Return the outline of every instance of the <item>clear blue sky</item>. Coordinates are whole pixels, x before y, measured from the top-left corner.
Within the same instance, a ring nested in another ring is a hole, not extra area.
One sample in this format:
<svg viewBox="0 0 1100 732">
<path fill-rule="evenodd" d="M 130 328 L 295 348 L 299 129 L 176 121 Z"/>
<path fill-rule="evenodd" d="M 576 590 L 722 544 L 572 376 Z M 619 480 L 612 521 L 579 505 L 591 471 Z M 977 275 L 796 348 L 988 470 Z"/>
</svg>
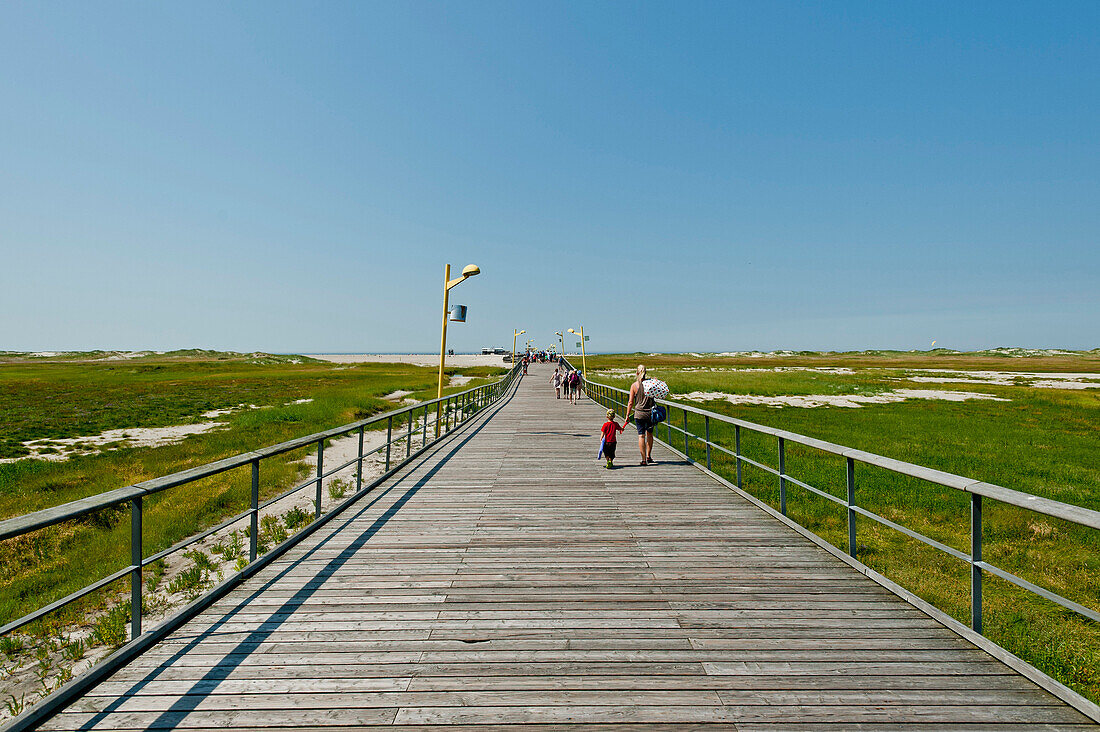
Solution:
<svg viewBox="0 0 1100 732">
<path fill-rule="evenodd" d="M 470 322 L 450 329 L 456 351 L 506 344 L 514 326 L 549 344 L 553 331 L 583 324 L 596 351 L 895 348 L 1021 346 L 1100 347 L 1100 3 L 1096 2 L 768 2 L 4 3 L 0 12 L 0 350 L 200 347 L 288 352 L 430 351 L 438 347 L 443 263 L 478 263 L 484 273 L 451 292 L 470 309 Z"/>
</svg>

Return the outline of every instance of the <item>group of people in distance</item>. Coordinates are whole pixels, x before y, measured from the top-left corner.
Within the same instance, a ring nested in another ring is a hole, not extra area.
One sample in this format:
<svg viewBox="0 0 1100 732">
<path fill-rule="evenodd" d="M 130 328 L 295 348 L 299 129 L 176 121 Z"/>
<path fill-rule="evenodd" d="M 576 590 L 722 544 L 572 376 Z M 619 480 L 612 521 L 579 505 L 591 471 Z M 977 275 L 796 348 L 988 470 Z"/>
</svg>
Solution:
<svg viewBox="0 0 1100 732">
<path fill-rule="evenodd" d="M 614 409 L 608 409 L 606 414 L 607 420 L 601 427 L 602 443 L 602 454 L 606 461 L 606 466 L 609 470 L 614 467 L 618 435 L 624 431 L 627 423 L 633 418 L 638 435 L 641 466 L 655 463 L 652 457 L 653 435 L 655 425 L 652 419 L 652 411 L 657 401 L 653 397 L 645 393 L 642 384 L 646 377 L 647 371 L 645 365 L 639 365 L 636 370 L 636 378 L 630 389 L 626 410 L 626 420 L 620 425 L 616 420 L 616 413 Z M 560 400 L 563 389 L 571 403 L 576 404 L 582 388 L 582 377 L 576 370 L 558 367 L 550 379 Z"/>
<path fill-rule="evenodd" d="M 529 351 L 521 358 L 522 372 L 525 376 L 528 372 L 528 365 L 531 363 L 546 363 L 552 359 L 554 353 L 547 351 Z M 562 361 L 559 356 L 559 363 Z"/>
<path fill-rule="evenodd" d="M 553 352 L 545 350 L 537 351 L 532 350 L 526 352 L 523 358 L 527 360 L 530 363 L 546 363 L 553 359 L 554 355 Z"/>
<path fill-rule="evenodd" d="M 563 390 L 571 404 L 576 404 L 582 389 L 582 379 L 581 375 L 577 370 L 557 367 L 549 382 L 555 387 L 557 398 L 561 398 Z"/>
</svg>

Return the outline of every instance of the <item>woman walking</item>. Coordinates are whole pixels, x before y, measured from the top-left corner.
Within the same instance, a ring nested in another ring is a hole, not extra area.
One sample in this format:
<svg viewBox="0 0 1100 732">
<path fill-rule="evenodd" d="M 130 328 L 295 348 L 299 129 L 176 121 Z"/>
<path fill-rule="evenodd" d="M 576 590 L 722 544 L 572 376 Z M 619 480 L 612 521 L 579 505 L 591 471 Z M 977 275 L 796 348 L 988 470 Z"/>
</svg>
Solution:
<svg viewBox="0 0 1100 732">
<path fill-rule="evenodd" d="M 645 365 L 638 365 L 636 372 L 636 379 L 630 389 L 626 410 L 629 418 L 633 406 L 633 415 L 639 438 L 639 447 L 641 455 L 641 465 L 651 464 L 655 462 L 651 457 L 653 441 L 653 432 L 654 426 L 651 420 L 652 410 L 656 403 L 654 398 L 645 394 L 642 384 L 646 377 L 646 369 Z"/>
<path fill-rule="evenodd" d="M 574 369 L 569 375 L 570 401 L 573 405 L 577 404 L 581 388 L 581 380 L 580 373 Z"/>
<path fill-rule="evenodd" d="M 554 386 L 556 392 L 556 398 L 560 399 L 561 395 L 562 375 L 559 369 L 555 367 L 555 371 L 549 382 Z"/>
</svg>

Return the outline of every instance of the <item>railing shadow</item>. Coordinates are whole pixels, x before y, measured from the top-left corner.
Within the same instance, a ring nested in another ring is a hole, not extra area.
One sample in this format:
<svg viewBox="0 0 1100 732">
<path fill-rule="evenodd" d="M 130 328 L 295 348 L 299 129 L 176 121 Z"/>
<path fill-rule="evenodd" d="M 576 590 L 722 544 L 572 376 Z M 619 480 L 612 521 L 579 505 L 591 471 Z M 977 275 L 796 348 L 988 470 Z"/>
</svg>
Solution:
<svg viewBox="0 0 1100 732">
<path fill-rule="evenodd" d="M 342 551 L 314 575 L 325 580 L 308 583 L 283 603 L 242 640 L 172 705 L 147 726 L 154 729 L 177 726 L 200 701 L 223 681 L 288 619 L 294 609 L 313 595 L 376 534 L 423 487 L 471 440 L 490 423 L 500 409 L 512 399 L 515 393 L 515 388 L 509 395 L 497 403 L 486 417 L 452 446 L 441 458 L 436 454 L 425 455 L 420 459 L 419 467 L 433 460 L 438 461 L 401 495 Z M 197 636 L 155 669 L 78 728 L 82 730 L 92 729 L 123 704 L 125 700 L 157 679 L 161 673 L 209 638 L 273 586 L 314 555 L 388 496 L 400 490 L 416 466 L 410 465 L 406 473 L 354 514 L 332 529 L 328 535 L 238 603 L 236 607 L 223 615 L 208 629 Z"/>
</svg>

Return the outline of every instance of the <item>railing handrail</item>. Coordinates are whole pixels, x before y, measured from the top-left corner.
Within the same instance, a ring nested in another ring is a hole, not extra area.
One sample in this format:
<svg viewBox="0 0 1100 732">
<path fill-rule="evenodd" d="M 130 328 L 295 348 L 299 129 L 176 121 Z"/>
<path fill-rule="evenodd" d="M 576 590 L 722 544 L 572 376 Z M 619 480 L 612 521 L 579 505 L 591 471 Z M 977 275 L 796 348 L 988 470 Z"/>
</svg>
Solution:
<svg viewBox="0 0 1100 732">
<path fill-rule="evenodd" d="M 1091 528 L 1100 529 L 1100 511 L 1090 509 L 1026 493 L 998 485 L 911 463 L 740 419 L 673 401 L 655 400 L 660 404 L 748 429 L 863 463 L 965 492 L 976 494 L 1033 511 L 1048 516 Z M 588 379 L 589 383 L 627 394 L 628 390 Z"/>
<path fill-rule="evenodd" d="M 0 626 L 0 636 L 33 622 L 131 573 L 132 606 L 140 601 L 141 573 L 143 568 L 159 558 L 183 549 L 237 521 L 250 517 L 249 563 L 258 558 L 259 511 L 274 502 L 312 485 L 316 488 L 315 517 L 321 518 L 322 479 L 356 464 L 356 496 L 362 487 L 363 462 L 368 456 L 385 450 L 386 474 L 390 471 L 392 446 L 394 442 L 406 441 L 405 460 L 411 457 L 413 434 L 421 436 L 420 451 L 428 446 L 428 417 L 432 407 L 447 404 L 447 413 L 436 415 L 435 427 L 444 422 L 444 434 L 432 438 L 431 443 L 450 433 L 471 406 L 475 412 L 498 400 L 508 389 L 521 370 L 514 364 L 502 379 L 429 400 L 422 401 L 340 426 L 135 484 L 20 516 L 0 521 L 0 540 L 16 537 L 100 510 L 129 503 L 131 510 L 131 560 L 129 566 L 105 578 L 101 578 L 66 596 Z M 145 496 L 248 465 L 252 467 L 251 507 L 244 512 L 185 539 L 150 557 L 144 556 L 142 544 L 142 504 Z M 259 502 L 259 467 L 262 460 L 311 445 L 317 445 L 317 474 L 263 504 Z M 335 469 L 323 470 L 324 444 L 328 439 L 359 431 L 359 455 Z M 388 423 L 386 443 L 364 453 L 363 437 L 366 426 L 381 422 Z M 141 612 L 131 612 L 131 643 L 141 632 Z M 405 434 L 394 435 L 394 419 L 410 413 Z M 423 414 L 423 424 L 413 428 L 414 413 Z"/>
<path fill-rule="evenodd" d="M 344 425 L 225 458 L 209 463 L 108 491 L 20 516 L 0 520 L 0 541 L 79 517 L 141 497 L 247 465 L 254 460 L 268 458 L 352 432 L 360 428 L 398 416 L 407 412 L 417 411 L 470 393 L 489 385 L 480 385 L 463 391 L 382 413 Z"/>
<path fill-rule="evenodd" d="M 712 449 L 734 457 L 736 467 L 736 488 L 742 489 L 742 464 L 748 464 L 777 477 L 779 481 L 780 514 L 787 516 L 787 485 L 796 485 L 845 508 L 847 514 L 848 554 L 857 562 L 856 524 L 858 515 L 868 518 L 967 563 L 971 571 L 971 628 L 977 633 L 982 633 L 982 595 L 983 573 L 988 572 L 1034 594 L 1099 623 L 1100 612 L 1058 594 L 983 560 L 982 553 L 982 497 L 988 498 L 1092 529 L 1100 529 L 1100 512 L 976 480 L 750 422 L 668 400 L 656 400 L 661 404 L 682 411 L 683 428 L 673 425 L 670 411 L 664 423 L 670 448 L 679 452 L 671 443 L 673 429 L 684 435 L 683 455 L 692 464 L 689 442 L 693 439 L 706 445 L 706 470 L 712 469 Z M 970 553 L 965 553 L 859 506 L 856 500 L 856 461 L 970 494 Z M 845 459 L 847 496 L 840 498 L 789 475 L 786 469 L 786 442 L 801 444 Z M 747 457 L 741 452 L 740 433 L 741 428 L 775 437 L 778 441 L 778 466 L 774 467 Z M 585 387 L 590 398 L 625 407 L 627 402 L 612 397 L 619 394 L 625 399 L 630 392 L 622 388 L 585 379 Z M 731 449 L 710 440 L 710 424 L 712 420 L 732 425 L 735 430 L 735 450 Z M 703 416 L 706 436 L 695 435 L 688 430 L 688 413 Z"/>
<path fill-rule="evenodd" d="M 189 469 L 0 522 L 0 539 L 18 536 L 96 511 L 125 503 L 130 505 L 130 564 L 0 627 L 1 637 L 108 586 L 130 577 L 130 639 L 97 665 L 68 682 L 33 707 L 24 710 L 2 729 L 10 732 L 32 729 L 210 604 L 331 519 L 469 419 L 506 396 L 522 370 L 514 363 L 503 378 L 435 399 L 423 401 L 333 428 Z M 142 633 L 142 570 L 150 564 L 245 519 L 250 520 L 248 558 L 246 565 L 147 632 Z M 145 556 L 142 538 L 144 496 L 247 465 L 251 466 L 250 508 L 150 556 Z M 314 519 L 261 555 L 258 544 L 260 510 L 311 485 L 315 490 Z M 316 476 L 260 503 L 260 463 L 266 458 L 316 444 Z M 322 480 L 356 464 L 354 493 L 322 513 Z M 328 439 L 358 432 L 358 456 L 334 468 L 324 466 L 325 443 Z M 386 442 L 365 453 L 364 438 L 366 425 L 386 421 Z M 366 457 L 384 452 L 384 472 L 364 485 L 363 467 Z M 429 414 L 435 404 L 435 435 L 429 443 Z M 394 419 L 409 414 L 404 430 L 394 433 Z M 394 444 L 404 441 L 404 456 L 392 454 Z M 414 451 L 413 436 L 419 437 L 419 446 Z"/>
</svg>

